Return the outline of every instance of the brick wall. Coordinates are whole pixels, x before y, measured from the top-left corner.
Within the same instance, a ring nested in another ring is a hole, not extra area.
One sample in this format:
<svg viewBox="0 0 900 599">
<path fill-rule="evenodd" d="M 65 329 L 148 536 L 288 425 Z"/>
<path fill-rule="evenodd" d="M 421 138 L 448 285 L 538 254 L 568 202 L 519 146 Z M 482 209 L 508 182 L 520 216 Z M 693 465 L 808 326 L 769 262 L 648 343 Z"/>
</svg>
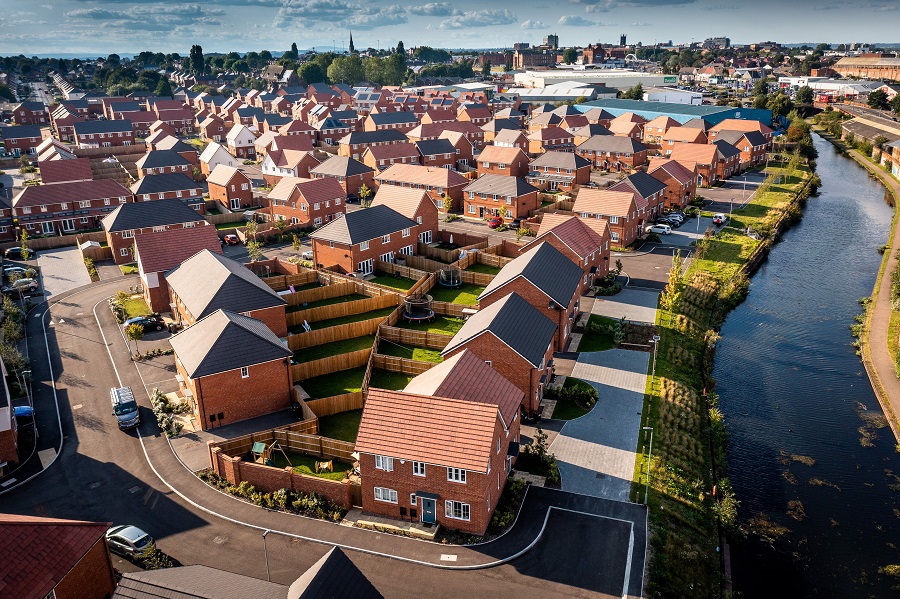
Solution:
<svg viewBox="0 0 900 599">
<path fill-rule="evenodd" d="M 115 575 L 105 540 L 102 536 L 54 588 L 56 599 L 109 599 L 115 590 L 116 584 Z"/>
<path fill-rule="evenodd" d="M 18 464 L 17 441 L 17 432 L 11 428 L 10 430 L 0 431 L 0 462 L 7 462 L 11 464 Z"/>
<path fill-rule="evenodd" d="M 170 311 L 169 300 L 170 297 L 167 283 L 163 274 L 165 273 L 156 273 L 158 281 L 157 287 L 150 287 L 146 280 L 142 280 L 144 289 L 143 294 L 145 300 L 152 311 L 159 313 Z"/>
<path fill-rule="evenodd" d="M 315 264 L 319 268 L 329 268 L 333 266 L 339 266 L 347 272 L 353 272 L 357 270 L 358 263 L 368 259 L 375 261 L 382 255 L 393 251 L 395 256 L 400 255 L 400 249 L 411 244 L 415 253 L 418 239 L 416 235 L 411 231 L 409 237 L 402 237 L 402 232 L 399 231 L 390 235 L 390 241 L 383 244 L 381 239 L 369 240 L 369 250 L 361 250 L 359 244 L 352 246 L 335 243 L 333 249 L 328 241 L 313 239 L 312 243 Z"/>
<path fill-rule="evenodd" d="M 198 405 L 198 420 L 204 430 L 289 408 L 291 397 L 291 385 L 290 366 L 281 359 L 249 366 L 249 378 L 241 378 L 240 368 L 191 380 L 191 387 Z M 187 377 L 178 363 L 179 371 L 187 382 Z M 212 415 L 216 416 L 214 421 L 210 419 Z"/>
<path fill-rule="evenodd" d="M 210 199 L 217 202 L 228 209 L 232 209 L 230 199 L 239 199 L 241 206 L 250 206 L 254 205 L 252 186 L 247 178 L 241 174 L 237 174 L 229 181 L 227 187 L 209 182 L 209 193 Z M 247 186 L 245 190 L 241 188 L 242 184 Z"/>
<path fill-rule="evenodd" d="M 572 327 L 572 320 L 568 317 L 574 310 L 574 304 L 581 295 L 576 292 L 563 310 L 549 307 L 549 301 L 548 296 L 523 277 L 518 277 L 499 288 L 479 301 L 479 309 L 483 309 L 502 299 L 514 291 L 535 308 L 557 325 L 557 329 L 553 344 L 554 351 L 563 351 Z"/>
<path fill-rule="evenodd" d="M 286 310 L 285 306 L 277 306 L 260 310 L 250 311 L 250 316 L 259 320 L 268 326 L 277 337 L 284 337 L 288 335 L 286 320 Z"/>
<path fill-rule="evenodd" d="M 593 259 L 589 254 L 586 264 L 584 259 L 580 257 L 556 236 L 551 234 L 540 238 L 542 242 L 548 243 L 562 253 L 574 263 L 582 269 L 583 274 L 581 286 L 579 288 L 579 294 L 584 295 L 592 285 L 594 279 L 602 278 L 608 274 L 610 266 L 610 254 L 608 244 L 608 238 L 604 238 L 604 245 L 593 254 Z M 596 266 L 596 272 L 593 274 L 589 271 Z"/>
</svg>

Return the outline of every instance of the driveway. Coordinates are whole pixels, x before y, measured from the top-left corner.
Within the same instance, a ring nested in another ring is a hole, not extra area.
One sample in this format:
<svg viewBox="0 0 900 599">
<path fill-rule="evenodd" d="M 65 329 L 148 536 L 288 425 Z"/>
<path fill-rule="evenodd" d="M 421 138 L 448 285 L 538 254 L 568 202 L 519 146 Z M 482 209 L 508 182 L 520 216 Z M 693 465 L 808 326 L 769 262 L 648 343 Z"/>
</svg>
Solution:
<svg viewBox="0 0 900 599">
<path fill-rule="evenodd" d="M 551 445 L 550 450 L 557 456 L 563 490 L 620 501 L 628 501 L 634 469 L 650 353 L 625 350 L 610 350 L 601 352 L 585 352 L 580 354 L 572 375 L 589 383 L 598 390 L 599 398 L 594 408 L 585 416 L 567 422 Z"/>
<path fill-rule="evenodd" d="M 40 267 L 42 280 L 45 296 L 51 297 L 81 286 L 88 285 L 91 281 L 83 261 L 83 257 L 78 247 L 66 247 L 38 252 L 38 263 Z"/>
<path fill-rule="evenodd" d="M 646 323 L 655 323 L 659 295 L 659 291 L 648 289 L 638 289 L 626 288 L 616 295 L 607 297 L 596 297 L 590 313 L 615 319 L 619 319 L 624 316 L 627 321 Z"/>
<path fill-rule="evenodd" d="M 753 195 L 766 176 L 762 171 L 750 171 L 733 177 L 716 187 L 699 189 L 697 193 L 707 201 L 704 210 L 727 213 L 732 207 L 736 209 L 745 205 L 752 199 Z"/>
<path fill-rule="evenodd" d="M 703 237 L 707 229 L 711 227 L 715 228 L 711 217 L 699 217 L 688 220 L 678 228 L 672 228 L 672 232 L 668 235 L 660 235 L 661 242 L 660 245 L 676 246 L 680 248 L 689 247 L 695 242 Z"/>
</svg>

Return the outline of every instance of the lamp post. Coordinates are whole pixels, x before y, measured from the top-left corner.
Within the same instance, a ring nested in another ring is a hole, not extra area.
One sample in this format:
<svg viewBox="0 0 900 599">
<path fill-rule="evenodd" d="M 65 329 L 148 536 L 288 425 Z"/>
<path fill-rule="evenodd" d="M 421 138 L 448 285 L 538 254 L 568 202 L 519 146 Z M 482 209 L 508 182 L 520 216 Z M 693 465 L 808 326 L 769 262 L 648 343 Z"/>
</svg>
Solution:
<svg viewBox="0 0 900 599">
<path fill-rule="evenodd" d="M 645 482 L 645 493 L 644 502 L 646 506 L 648 503 L 648 496 L 650 476 L 650 470 L 652 458 L 652 452 L 653 434 L 654 428 L 646 426 L 641 429 L 645 431 L 650 431 L 650 441 L 647 465 L 646 477 Z"/>
<path fill-rule="evenodd" d="M 267 529 L 262 532 L 262 536 L 264 543 L 265 564 L 266 566 L 267 581 L 271 582 L 268 557 L 267 552 L 266 536 L 272 531 Z M 652 450 L 652 436 L 651 438 L 651 452 Z"/>
<path fill-rule="evenodd" d="M 653 345 L 654 349 L 653 356 L 652 372 L 651 379 L 651 393 L 655 380 L 655 369 L 657 358 L 658 344 L 660 340 L 660 336 L 655 334 L 649 342 Z"/>
</svg>

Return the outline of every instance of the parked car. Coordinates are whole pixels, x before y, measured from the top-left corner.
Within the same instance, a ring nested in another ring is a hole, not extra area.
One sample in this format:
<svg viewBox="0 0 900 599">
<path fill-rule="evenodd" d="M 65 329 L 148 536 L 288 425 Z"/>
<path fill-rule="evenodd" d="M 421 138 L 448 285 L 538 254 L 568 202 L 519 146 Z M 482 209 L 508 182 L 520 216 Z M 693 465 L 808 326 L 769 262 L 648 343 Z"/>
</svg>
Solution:
<svg viewBox="0 0 900 599">
<path fill-rule="evenodd" d="M 224 242 L 229 245 L 236 245 L 240 244 L 240 240 L 236 234 L 228 234 L 224 236 Z"/>
<path fill-rule="evenodd" d="M 671 226 L 664 224 L 657 224 L 646 227 L 645 232 L 648 233 L 654 233 L 658 234 L 667 235 L 671 233 Z"/>
<path fill-rule="evenodd" d="M 716 213 L 713 218 L 713 222 L 715 225 L 720 226 L 724 224 L 726 219 L 726 216 L 722 213 Z"/>
<path fill-rule="evenodd" d="M 111 552 L 127 557 L 132 557 L 142 552 L 153 540 L 151 536 L 139 528 L 131 525 L 120 525 L 109 528 L 106 532 L 105 536 L 108 546 Z"/>
<path fill-rule="evenodd" d="M 674 228 L 680 227 L 681 222 L 674 219 L 670 219 L 666 217 L 661 217 L 656 220 L 656 224 L 665 225 Z"/>
<path fill-rule="evenodd" d="M 38 284 L 34 279 L 28 278 L 23 278 L 17 280 L 2 287 L 2 292 L 5 293 L 15 294 L 20 293 L 25 294 L 37 292 L 39 288 Z"/>
<path fill-rule="evenodd" d="M 346 203 L 352 203 L 357 202 L 359 201 L 359 197 L 357 195 L 353 194 L 348 194 L 346 197 Z"/>
<path fill-rule="evenodd" d="M 675 213 L 676 212 L 672 212 L 662 215 L 665 217 L 671 220 L 676 220 L 680 222 L 684 222 L 685 218 L 683 214 Z"/>
<path fill-rule="evenodd" d="M 495 229 L 504 223 L 504 219 L 500 216 L 492 217 L 488 223 L 489 228 Z"/>
<path fill-rule="evenodd" d="M 22 250 L 21 246 L 15 246 L 9 248 L 5 250 L 4 255 L 6 258 L 23 260 Z M 29 258 L 34 257 L 37 253 L 30 249 L 29 254 Z"/>
<path fill-rule="evenodd" d="M 166 326 L 164 321 L 157 313 L 152 315 L 142 316 L 135 317 L 127 320 L 123 323 L 123 328 L 135 324 L 142 326 L 145 332 L 151 330 L 162 331 Z"/>
<path fill-rule="evenodd" d="M 5 281 L 15 277 L 20 278 L 34 278 L 37 273 L 35 268 L 31 267 L 10 266 L 3 269 L 3 277 Z"/>
<path fill-rule="evenodd" d="M 300 254 L 300 257 L 305 260 L 313 260 L 313 252 L 310 250 L 306 251 L 305 251 Z"/>
</svg>

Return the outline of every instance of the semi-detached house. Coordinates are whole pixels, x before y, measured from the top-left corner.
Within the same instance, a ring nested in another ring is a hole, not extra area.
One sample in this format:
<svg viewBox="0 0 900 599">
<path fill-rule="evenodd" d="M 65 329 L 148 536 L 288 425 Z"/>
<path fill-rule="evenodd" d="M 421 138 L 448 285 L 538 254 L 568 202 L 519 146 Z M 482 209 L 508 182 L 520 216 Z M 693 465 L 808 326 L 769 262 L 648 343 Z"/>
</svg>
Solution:
<svg viewBox="0 0 900 599">
<path fill-rule="evenodd" d="M 132 249 L 136 238 L 145 234 L 174 229 L 204 227 L 214 227 L 194 210 L 178 199 L 165 199 L 152 202 L 129 202 L 119 205 L 100 222 L 106 233 L 107 243 L 111 250 L 116 264 L 125 264 L 135 261 Z"/>
<path fill-rule="evenodd" d="M 309 174 L 313 179 L 328 178 L 335 179 L 344 190 L 346 195 L 358 195 L 364 185 L 373 191 L 376 186 L 374 177 L 375 171 L 372 167 L 366 165 L 354 159 L 343 156 L 332 156 L 320 164 L 310 169 Z"/>
<path fill-rule="evenodd" d="M 679 162 L 674 160 L 660 158 L 649 161 L 647 174 L 666 184 L 666 189 L 664 193 L 664 207 L 670 209 L 682 209 L 693 201 L 696 195 L 697 175 L 696 164 L 691 162 Z"/>
<path fill-rule="evenodd" d="M 647 160 L 647 147 L 639 141 L 631 138 L 611 135 L 594 135 L 575 147 L 575 153 L 590 162 L 595 169 L 609 171 L 633 170 L 644 164 Z"/>
<path fill-rule="evenodd" d="M 523 150 L 517 147 L 505 147 L 493 145 L 486 147 L 478 157 L 477 166 L 478 175 L 492 174 L 519 177 L 525 177 L 529 171 L 529 159 Z"/>
<path fill-rule="evenodd" d="M 317 227 L 343 217 L 346 211 L 345 192 L 336 179 L 330 178 L 313 179 L 285 178 L 275 187 L 269 195 L 270 208 L 274 219 L 286 221 L 292 226 L 309 227 Z"/>
<path fill-rule="evenodd" d="M 254 205 L 253 193 L 251 180 L 241 171 L 234 167 L 219 164 L 208 176 L 207 181 L 210 200 L 217 202 L 224 207 L 231 210 L 236 210 Z"/>
<path fill-rule="evenodd" d="M 12 215 L 30 236 L 45 235 L 68 234 L 87 229 L 97 228 L 101 219 L 120 205 L 130 200 L 132 195 L 130 191 L 114 180 L 94 180 L 59 183 L 26 187 L 12 199 Z"/>
<path fill-rule="evenodd" d="M 638 195 L 638 208 L 644 208 L 647 220 L 652 220 L 660 213 L 664 200 L 664 193 L 667 187 L 665 183 L 639 170 L 607 188 L 611 191 L 632 191 Z"/>
<path fill-rule="evenodd" d="M 372 207 L 379 206 L 386 206 L 414 221 L 416 225 L 412 232 L 417 242 L 427 244 L 438 238 L 438 210 L 433 200 L 424 190 L 386 185 L 380 187 L 371 205 Z"/>
<path fill-rule="evenodd" d="M 484 218 L 506 214 L 512 219 L 527 218 L 541 206 L 538 197 L 538 189 L 522 178 L 495 174 L 485 174 L 480 177 L 464 188 L 464 215 L 471 217 Z"/>
<path fill-rule="evenodd" d="M 453 203 L 452 210 L 459 210 L 462 204 L 464 188 L 470 181 L 452 169 L 413 165 L 394 164 L 374 177 L 379 185 L 391 185 L 425 190 L 439 208 L 444 211 L 443 200 L 445 196 L 451 198 Z"/>
<path fill-rule="evenodd" d="M 169 173 L 143 177 L 133 184 L 130 189 L 137 202 L 161 200 L 166 199 L 179 199 L 201 214 L 206 214 L 206 208 L 201 186 L 195 181 L 183 173 Z"/>
<path fill-rule="evenodd" d="M 0 128 L 0 134 L 3 140 L 3 147 L 6 153 L 17 157 L 23 154 L 35 154 L 42 141 L 42 136 L 40 127 L 36 125 L 21 125 L 16 126 Z"/>
<path fill-rule="evenodd" d="M 609 228 L 606 222 L 598 219 L 582 219 L 576 216 L 567 216 L 559 214 L 545 214 L 541 220 L 540 227 L 534 240 L 522 247 L 519 252 L 526 252 L 541 244 L 550 244 L 582 269 L 582 281 L 579 295 L 585 295 L 597 280 L 607 275 L 610 267 Z"/>
<path fill-rule="evenodd" d="M 605 220 L 609 227 L 611 244 L 625 248 L 641 235 L 641 230 L 645 217 L 643 211 L 639 209 L 636 199 L 637 194 L 632 191 L 615 191 L 581 188 L 579 192 L 572 210 L 582 218 Z"/>
</svg>

